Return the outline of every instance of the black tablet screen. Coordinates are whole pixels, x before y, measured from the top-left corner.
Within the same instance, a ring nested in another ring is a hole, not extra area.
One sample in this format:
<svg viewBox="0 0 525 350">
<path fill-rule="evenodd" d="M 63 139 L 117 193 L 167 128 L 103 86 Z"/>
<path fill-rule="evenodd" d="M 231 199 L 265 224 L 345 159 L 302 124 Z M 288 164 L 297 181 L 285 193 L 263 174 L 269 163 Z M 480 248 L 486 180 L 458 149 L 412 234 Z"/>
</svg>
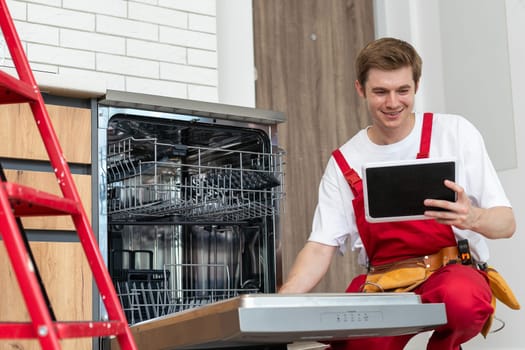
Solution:
<svg viewBox="0 0 525 350">
<path fill-rule="evenodd" d="M 365 169 L 367 197 L 368 215 L 373 218 L 384 218 L 423 215 L 424 211 L 433 208 L 425 207 L 423 203 L 424 199 L 441 199 L 449 201 L 455 201 L 455 192 L 447 188 L 443 183 L 446 178 L 455 182 L 455 161 L 443 162 L 373 167 Z"/>
</svg>

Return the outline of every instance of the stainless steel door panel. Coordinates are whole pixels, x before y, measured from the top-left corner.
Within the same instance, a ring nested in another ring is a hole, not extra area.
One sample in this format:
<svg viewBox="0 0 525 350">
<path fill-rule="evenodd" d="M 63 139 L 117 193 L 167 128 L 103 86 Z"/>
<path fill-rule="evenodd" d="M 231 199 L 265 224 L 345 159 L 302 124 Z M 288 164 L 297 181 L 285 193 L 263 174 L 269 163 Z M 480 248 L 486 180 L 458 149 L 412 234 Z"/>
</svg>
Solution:
<svg viewBox="0 0 525 350">
<path fill-rule="evenodd" d="M 131 329 L 139 348 L 143 347 L 152 350 L 225 348 L 230 349 L 236 346 L 248 346 L 268 344 L 285 344 L 303 340 L 326 341 L 359 337 L 411 334 L 432 329 L 447 322 L 444 304 L 422 304 L 419 296 L 409 293 L 382 293 L 380 294 L 317 294 L 289 295 L 267 294 L 245 295 L 208 305 L 199 308 L 133 325 Z"/>
</svg>

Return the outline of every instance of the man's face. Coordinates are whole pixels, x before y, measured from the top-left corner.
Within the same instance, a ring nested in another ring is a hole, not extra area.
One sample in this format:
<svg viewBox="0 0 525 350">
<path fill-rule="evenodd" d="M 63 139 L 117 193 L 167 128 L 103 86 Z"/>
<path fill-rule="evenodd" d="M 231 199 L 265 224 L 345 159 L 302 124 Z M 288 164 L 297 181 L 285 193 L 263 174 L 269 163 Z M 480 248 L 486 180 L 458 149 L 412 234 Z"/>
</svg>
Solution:
<svg viewBox="0 0 525 350">
<path fill-rule="evenodd" d="M 412 68 L 408 66 L 395 70 L 389 71 L 385 71 L 373 68 L 368 73 L 368 78 L 364 87 L 356 81 L 356 88 L 360 96 L 365 98 L 368 110 L 373 121 L 374 132 L 386 136 L 390 139 L 395 138 L 401 139 L 408 135 L 412 127 L 412 123 L 410 117 L 413 110 L 415 95 L 417 88 L 412 75 Z"/>
</svg>

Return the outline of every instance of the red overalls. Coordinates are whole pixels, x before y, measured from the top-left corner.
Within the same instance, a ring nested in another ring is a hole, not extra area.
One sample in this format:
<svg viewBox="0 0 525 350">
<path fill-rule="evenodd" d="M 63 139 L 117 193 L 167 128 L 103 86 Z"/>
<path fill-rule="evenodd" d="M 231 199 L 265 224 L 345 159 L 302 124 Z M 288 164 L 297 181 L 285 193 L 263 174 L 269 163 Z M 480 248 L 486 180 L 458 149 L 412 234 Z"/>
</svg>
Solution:
<svg viewBox="0 0 525 350">
<path fill-rule="evenodd" d="M 442 267 L 432 274 L 428 280 L 413 291 L 421 295 L 423 303 L 445 303 L 448 323 L 435 331 L 429 341 L 427 349 L 436 350 L 458 350 L 460 345 L 478 334 L 493 311 L 491 304 L 491 291 L 485 275 L 472 267 L 459 264 L 453 264 Z M 336 150 L 333 155 L 349 184 L 354 195 L 353 205 L 357 227 L 371 265 L 375 266 L 436 253 L 442 248 L 457 245 L 451 226 L 438 223 L 434 220 L 421 220 L 385 223 L 370 223 L 365 220 L 362 184 L 360 177 L 347 163 L 340 151 Z M 402 349 L 413 335 L 395 336 L 351 340 L 332 344 L 332 349 L 370 349 L 387 350 Z M 427 158 L 429 154 L 433 115 L 425 112 L 421 137 L 420 151 L 416 158 Z M 365 281 L 367 275 L 359 275 L 350 284 L 346 292 L 358 292 Z"/>
</svg>

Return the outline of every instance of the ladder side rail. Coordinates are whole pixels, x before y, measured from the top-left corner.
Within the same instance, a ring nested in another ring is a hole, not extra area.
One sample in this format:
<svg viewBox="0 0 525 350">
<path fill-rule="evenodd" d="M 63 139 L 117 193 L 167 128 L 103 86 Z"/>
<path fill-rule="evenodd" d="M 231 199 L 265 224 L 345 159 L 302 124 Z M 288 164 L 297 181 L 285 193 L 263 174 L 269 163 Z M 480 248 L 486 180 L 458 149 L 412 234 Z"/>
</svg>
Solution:
<svg viewBox="0 0 525 350">
<path fill-rule="evenodd" d="M 72 218 L 92 272 L 106 309 L 110 318 L 127 322 L 125 315 L 121 308 L 119 307 L 120 303 L 100 251 L 86 214 L 83 207 L 68 165 L 59 150 L 59 146 L 50 123 L 43 101 L 40 97 L 31 107 L 37 121 L 42 120 L 39 126 L 39 129 L 47 149 L 51 160 L 55 159 L 55 162 L 51 162 L 60 187 L 65 197 L 70 198 L 79 204 L 78 210 L 80 214 L 73 214 Z"/>
<path fill-rule="evenodd" d="M 11 57 L 15 65 L 19 79 L 27 83 L 31 83 L 32 87 L 38 89 L 35 81 L 32 75 L 32 71 L 30 67 L 20 40 L 7 6 L 5 0 L 0 0 L 0 23 L 4 36 L 4 38 L 9 49 Z"/>
</svg>

